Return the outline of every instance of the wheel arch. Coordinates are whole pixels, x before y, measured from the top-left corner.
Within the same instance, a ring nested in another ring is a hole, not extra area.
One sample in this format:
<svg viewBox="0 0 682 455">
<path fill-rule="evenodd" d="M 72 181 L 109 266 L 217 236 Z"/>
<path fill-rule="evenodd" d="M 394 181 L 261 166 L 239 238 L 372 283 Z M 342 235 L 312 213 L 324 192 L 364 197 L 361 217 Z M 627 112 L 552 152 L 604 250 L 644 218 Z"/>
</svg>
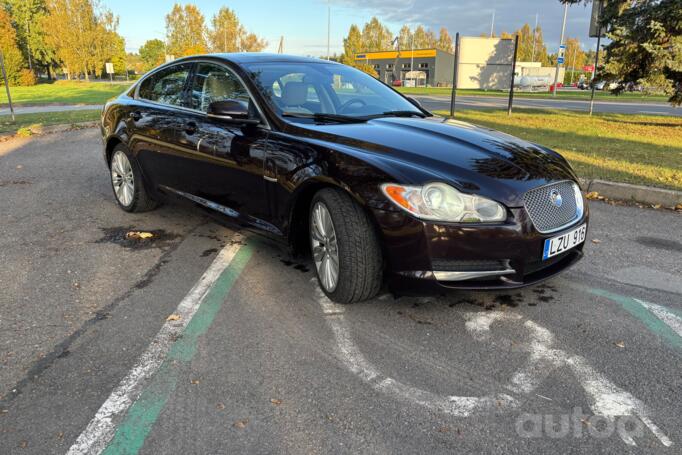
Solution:
<svg viewBox="0 0 682 455">
<path fill-rule="evenodd" d="M 321 190 L 326 188 L 330 188 L 339 190 L 350 196 L 366 213 L 379 238 L 383 237 L 377 221 L 363 197 L 355 192 L 347 185 L 342 182 L 327 178 L 320 177 L 316 178 L 312 178 L 301 184 L 295 191 L 292 197 L 293 200 L 289 212 L 289 221 L 288 240 L 293 249 L 296 254 L 308 254 L 310 250 L 308 235 L 309 235 L 309 215 L 311 202 L 315 194 Z M 382 251 L 383 253 L 383 242 L 381 242 Z"/>
<path fill-rule="evenodd" d="M 106 140 L 105 149 L 105 158 L 108 166 L 110 166 L 111 158 L 115 147 L 120 144 L 124 144 L 124 141 L 120 137 L 116 136 L 111 136 Z"/>
</svg>

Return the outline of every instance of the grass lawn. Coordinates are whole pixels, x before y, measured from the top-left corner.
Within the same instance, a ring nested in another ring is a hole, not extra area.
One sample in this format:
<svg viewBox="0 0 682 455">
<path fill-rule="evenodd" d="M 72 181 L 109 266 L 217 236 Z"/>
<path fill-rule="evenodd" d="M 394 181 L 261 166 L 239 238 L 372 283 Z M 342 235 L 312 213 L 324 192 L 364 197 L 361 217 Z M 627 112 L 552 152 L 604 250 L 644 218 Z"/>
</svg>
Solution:
<svg viewBox="0 0 682 455">
<path fill-rule="evenodd" d="M 587 114 L 552 110 L 525 110 L 516 112 L 510 117 L 502 110 L 466 110 L 456 112 L 456 119 L 496 129 L 554 149 L 567 158 L 580 176 L 585 177 L 682 190 L 682 117 L 611 114 L 597 114 L 590 118 Z M 446 111 L 439 111 L 439 115 L 448 115 Z"/>
<path fill-rule="evenodd" d="M 103 104 L 109 99 L 118 95 L 128 88 L 129 84 L 112 84 L 104 82 L 92 82 L 61 81 L 53 83 L 43 83 L 28 87 L 10 87 L 12 101 L 17 106 L 56 104 Z M 7 99 L 5 87 L 0 87 L 0 104 L 7 104 Z"/>
<path fill-rule="evenodd" d="M 16 115 L 16 123 L 12 123 L 10 115 L 4 115 L 0 116 L 0 133 L 13 133 L 22 130 L 22 133 L 30 134 L 28 130 L 33 127 L 59 124 L 67 124 L 92 121 L 97 121 L 100 117 L 100 110 L 81 110 L 77 111 L 69 111 L 27 114 L 20 114 Z"/>
<path fill-rule="evenodd" d="M 595 91 L 595 100 L 601 101 L 622 102 L 644 102 L 667 103 L 668 96 L 658 95 L 644 95 L 640 93 L 627 92 L 617 96 L 603 91 Z M 397 87 L 396 89 L 404 94 L 411 95 L 451 96 L 451 88 L 441 87 L 432 87 L 428 88 L 422 87 Z M 457 96 L 481 96 L 508 97 L 508 91 L 461 89 L 457 91 Z M 589 100 L 591 92 L 586 90 L 571 90 L 561 91 L 561 88 L 555 99 L 568 100 Z M 514 96 L 520 98 L 553 98 L 551 94 L 547 92 L 527 92 L 515 91 Z"/>
</svg>

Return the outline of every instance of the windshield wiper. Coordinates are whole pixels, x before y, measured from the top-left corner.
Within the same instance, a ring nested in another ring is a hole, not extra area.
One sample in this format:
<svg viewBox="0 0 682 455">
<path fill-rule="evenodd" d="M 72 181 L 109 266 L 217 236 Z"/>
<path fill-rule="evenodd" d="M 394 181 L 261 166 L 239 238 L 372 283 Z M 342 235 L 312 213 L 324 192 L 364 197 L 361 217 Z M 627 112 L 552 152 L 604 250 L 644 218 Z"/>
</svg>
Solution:
<svg viewBox="0 0 682 455">
<path fill-rule="evenodd" d="M 387 117 L 391 116 L 396 117 L 409 117 L 416 116 L 421 118 L 425 118 L 426 114 L 418 111 L 404 110 L 396 110 L 392 111 L 387 111 L 380 114 L 371 115 L 366 117 L 373 118 Z"/>
<path fill-rule="evenodd" d="M 324 122 L 353 123 L 360 123 L 368 121 L 371 118 L 348 116 L 339 114 L 319 113 L 311 113 L 289 112 L 283 112 L 281 116 L 285 117 L 300 118 L 312 119 L 319 122 Z"/>
</svg>

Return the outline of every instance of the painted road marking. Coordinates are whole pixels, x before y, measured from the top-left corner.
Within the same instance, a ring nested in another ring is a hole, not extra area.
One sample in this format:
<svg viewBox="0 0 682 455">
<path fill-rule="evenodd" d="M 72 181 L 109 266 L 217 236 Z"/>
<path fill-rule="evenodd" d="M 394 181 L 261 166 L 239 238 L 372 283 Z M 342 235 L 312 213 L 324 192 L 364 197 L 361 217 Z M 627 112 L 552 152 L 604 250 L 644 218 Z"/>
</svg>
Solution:
<svg viewBox="0 0 682 455">
<path fill-rule="evenodd" d="M 682 317 L 674 313 L 669 309 L 660 305 L 655 304 L 643 301 L 634 297 L 634 300 L 642 305 L 649 310 L 661 320 L 664 322 L 682 338 Z"/>
<path fill-rule="evenodd" d="M 600 289 L 581 286 L 574 286 L 590 293 L 606 298 L 621 305 L 621 307 L 637 318 L 646 325 L 648 329 L 658 336 L 671 347 L 682 350 L 682 333 L 680 333 L 680 323 L 682 316 L 673 310 L 659 305 Z"/>
<path fill-rule="evenodd" d="M 166 321 L 149 346 L 130 371 L 117 386 L 67 453 L 68 455 L 101 454 L 111 442 L 116 444 L 115 453 L 137 453 L 145 438 L 175 387 L 175 373 L 172 363 L 177 360 L 188 361 L 194 353 L 198 336 L 207 330 L 232 285 L 250 257 L 251 249 L 243 244 L 244 237 L 236 233 L 231 244 L 222 249 L 208 269 L 180 303 L 174 313 L 180 316 L 180 320 Z"/>
<path fill-rule="evenodd" d="M 526 364 L 512 375 L 510 382 L 505 387 L 511 394 L 502 393 L 474 396 L 439 395 L 401 382 L 385 375 L 367 360 L 353 340 L 349 327 L 344 318 L 345 307 L 331 302 L 315 284 L 316 298 L 334 335 L 339 358 L 348 369 L 376 390 L 395 399 L 459 417 L 467 417 L 475 413 L 515 409 L 556 369 L 566 367 L 572 371 L 584 390 L 594 415 L 600 416 L 613 422 L 620 416 L 631 416 L 639 418 L 664 446 L 668 447 L 674 444 L 653 421 L 645 405 L 627 391 L 621 389 L 596 370 L 582 356 L 572 355 L 555 347 L 555 338 L 549 330 L 530 320 L 524 321 L 522 325 L 530 335 L 531 341 L 518 346 L 530 353 Z M 464 312 L 465 327 L 475 340 L 491 344 L 491 325 L 505 321 L 517 322 L 523 318 L 520 314 L 507 311 Z M 635 446 L 636 442 L 627 433 L 618 434 L 626 444 Z"/>
</svg>

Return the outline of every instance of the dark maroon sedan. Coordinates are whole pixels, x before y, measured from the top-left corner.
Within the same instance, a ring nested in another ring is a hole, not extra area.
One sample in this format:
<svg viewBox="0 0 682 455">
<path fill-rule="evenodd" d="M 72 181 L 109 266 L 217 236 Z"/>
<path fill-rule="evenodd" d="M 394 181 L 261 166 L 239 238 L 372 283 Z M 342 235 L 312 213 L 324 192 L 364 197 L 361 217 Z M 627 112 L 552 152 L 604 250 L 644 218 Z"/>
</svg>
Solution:
<svg viewBox="0 0 682 455">
<path fill-rule="evenodd" d="M 104 148 L 116 201 L 130 213 L 152 209 L 169 196 L 191 201 L 229 219 L 290 243 L 298 251 L 311 251 L 321 288 L 333 301 L 350 303 L 374 297 L 387 277 L 392 287 L 410 291 L 426 285 L 444 288 L 511 288 L 536 283 L 565 269 L 581 258 L 589 215 L 574 172 L 559 153 L 492 130 L 433 116 L 417 103 L 362 72 L 337 63 L 290 56 L 246 53 L 197 56 L 174 61 L 150 72 L 125 93 L 105 106 L 102 117 Z"/>
</svg>

